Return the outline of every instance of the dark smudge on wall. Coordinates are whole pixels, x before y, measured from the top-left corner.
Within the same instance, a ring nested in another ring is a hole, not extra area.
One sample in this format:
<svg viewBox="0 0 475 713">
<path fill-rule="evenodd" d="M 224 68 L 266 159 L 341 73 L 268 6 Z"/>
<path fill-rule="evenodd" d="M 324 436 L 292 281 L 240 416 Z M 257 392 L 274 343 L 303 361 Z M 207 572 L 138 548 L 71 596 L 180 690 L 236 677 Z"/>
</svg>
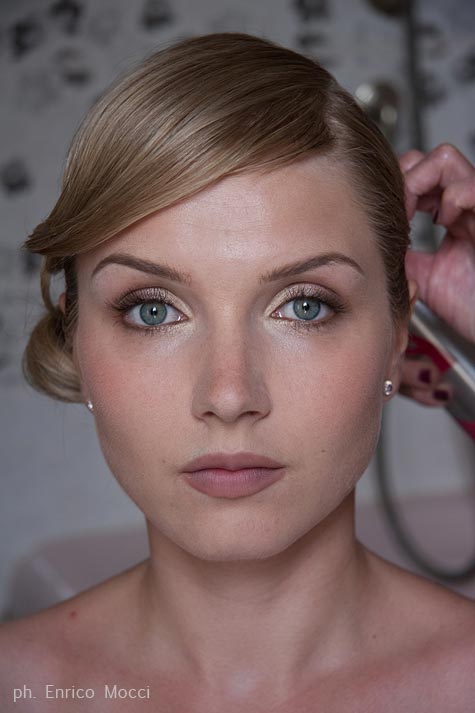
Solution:
<svg viewBox="0 0 475 713">
<path fill-rule="evenodd" d="M 25 162 L 22 159 L 14 158 L 0 166 L 0 184 L 4 192 L 8 194 L 17 194 L 30 188 L 32 184 Z"/>
</svg>

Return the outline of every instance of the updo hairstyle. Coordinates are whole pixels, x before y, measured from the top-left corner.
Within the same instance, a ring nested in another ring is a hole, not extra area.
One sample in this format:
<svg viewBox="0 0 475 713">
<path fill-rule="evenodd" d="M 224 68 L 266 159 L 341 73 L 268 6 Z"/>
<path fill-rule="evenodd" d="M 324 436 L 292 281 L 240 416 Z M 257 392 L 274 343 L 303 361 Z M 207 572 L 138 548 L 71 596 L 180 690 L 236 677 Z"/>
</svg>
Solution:
<svg viewBox="0 0 475 713">
<path fill-rule="evenodd" d="M 82 401 L 80 382 L 72 358 L 72 340 L 77 319 L 77 286 L 74 256 L 95 248 L 145 216 L 188 197 L 225 176 L 258 170 L 267 171 L 311 154 L 328 156 L 343 166 L 366 213 L 383 259 L 392 320 L 397 325 L 409 319 L 409 297 L 405 271 L 405 254 L 409 244 L 409 230 L 404 201 L 404 184 L 397 158 L 385 137 L 329 72 L 314 59 L 264 39 L 240 33 L 217 33 L 185 39 L 157 51 L 115 84 L 94 105 L 76 133 L 67 158 L 61 193 L 50 215 L 35 228 L 23 247 L 42 256 L 41 289 L 46 312 L 33 330 L 24 353 L 23 368 L 26 379 L 37 390 L 65 402 Z M 52 301 L 50 293 L 51 276 L 64 271 L 66 291 L 65 315 Z"/>
</svg>

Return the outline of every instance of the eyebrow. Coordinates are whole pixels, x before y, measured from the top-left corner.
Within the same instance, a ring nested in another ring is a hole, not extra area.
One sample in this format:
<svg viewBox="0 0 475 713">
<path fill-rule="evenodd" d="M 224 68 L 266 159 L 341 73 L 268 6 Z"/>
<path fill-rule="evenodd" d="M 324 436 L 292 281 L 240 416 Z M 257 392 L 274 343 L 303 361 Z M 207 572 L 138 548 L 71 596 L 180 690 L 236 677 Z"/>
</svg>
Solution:
<svg viewBox="0 0 475 713">
<path fill-rule="evenodd" d="M 332 263 L 348 265 L 357 271 L 363 276 L 366 274 L 358 263 L 347 255 L 337 252 L 329 252 L 320 254 L 309 258 L 287 264 L 269 271 L 263 274 L 260 279 L 261 282 L 270 282 L 287 277 L 300 274 L 309 270 L 317 268 Z"/>
<path fill-rule="evenodd" d="M 147 260 L 142 259 L 123 253 L 115 253 L 106 257 L 97 264 L 92 273 L 91 279 L 108 264 L 116 264 L 123 265 L 147 273 L 179 283 L 191 284 L 191 276 L 187 273 L 181 272 L 167 265 L 155 263 Z"/>
<path fill-rule="evenodd" d="M 300 274 L 313 269 L 329 264 L 341 264 L 348 265 L 364 276 L 364 271 L 358 263 L 347 255 L 337 252 L 328 252 L 287 264 L 264 273 L 260 278 L 260 283 L 268 283 L 284 278 Z M 97 264 L 93 271 L 91 279 L 108 264 L 119 264 L 147 273 L 179 283 L 192 284 L 190 273 L 181 272 L 165 264 L 159 264 L 123 253 L 115 253 L 106 257 Z"/>
</svg>

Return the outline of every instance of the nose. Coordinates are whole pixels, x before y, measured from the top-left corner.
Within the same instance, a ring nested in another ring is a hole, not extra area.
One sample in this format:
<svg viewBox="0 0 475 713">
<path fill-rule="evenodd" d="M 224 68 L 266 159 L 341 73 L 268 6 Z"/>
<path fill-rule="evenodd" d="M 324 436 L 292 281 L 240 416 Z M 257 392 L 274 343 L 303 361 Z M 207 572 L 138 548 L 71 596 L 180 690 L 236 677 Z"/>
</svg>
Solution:
<svg viewBox="0 0 475 713">
<path fill-rule="evenodd" d="M 199 367 L 196 372 L 192 398 L 192 412 L 195 417 L 208 422 L 218 419 L 223 422 L 230 424 L 245 416 L 256 421 L 266 416 L 271 411 L 271 399 L 265 380 L 265 360 L 261 348 L 250 335 L 237 332 L 235 326 L 232 335 L 227 330 L 208 339 L 198 358 Z"/>
</svg>

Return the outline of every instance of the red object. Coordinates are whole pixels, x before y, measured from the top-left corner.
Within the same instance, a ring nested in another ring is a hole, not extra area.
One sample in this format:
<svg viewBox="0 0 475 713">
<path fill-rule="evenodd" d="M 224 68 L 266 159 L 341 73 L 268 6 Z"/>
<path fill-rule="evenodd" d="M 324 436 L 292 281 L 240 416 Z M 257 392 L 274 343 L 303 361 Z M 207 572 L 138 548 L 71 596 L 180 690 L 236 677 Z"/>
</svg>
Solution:
<svg viewBox="0 0 475 713">
<path fill-rule="evenodd" d="M 473 422 L 458 420 L 458 422 L 460 425 L 472 438 L 475 442 L 475 422 Z"/>
<path fill-rule="evenodd" d="M 442 374 L 451 369 L 452 365 L 429 341 L 417 335 L 409 334 L 408 346 L 405 353 L 408 357 L 421 356 L 428 356 L 438 368 Z M 475 441 L 475 421 L 467 421 L 459 419 L 454 416 L 459 424 L 470 436 Z"/>
<path fill-rule="evenodd" d="M 411 357 L 420 355 L 421 356 L 428 356 L 434 363 L 442 373 L 451 368 L 452 364 L 443 356 L 440 353 L 429 341 L 417 335 L 409 334 L 408 346 L 406 350 L 406 354 Z"/>
</svg>

